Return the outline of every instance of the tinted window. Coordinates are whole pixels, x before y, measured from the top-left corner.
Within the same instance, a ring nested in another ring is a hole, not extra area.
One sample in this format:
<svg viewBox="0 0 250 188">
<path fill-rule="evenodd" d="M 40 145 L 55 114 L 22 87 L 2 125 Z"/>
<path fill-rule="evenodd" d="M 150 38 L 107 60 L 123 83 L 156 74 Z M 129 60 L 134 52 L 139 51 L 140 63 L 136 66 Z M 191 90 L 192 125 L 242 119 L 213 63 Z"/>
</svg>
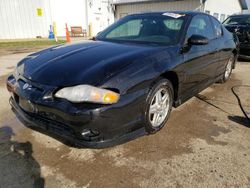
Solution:
<svg viewBox="0 0 250 188">
<path fill-rule="evenodd" d="M 191 37 L 193 35 L 201 35 L 207 37 L 209 39 L 213 39 L 214 37 L 214 33 L 213 28 L 210 21 L 208 16 L 199 15 L 194 17 L 193 18 L 189 26 L 187 33 L 187 38 Z"/>
<path fill-rule="evenodd" d="M 232 16 L 234 17 L 230 17 L 223 23 L 226 25 L 250 25 L 250 16 Z"/>
<path fill-rule="evenodd" d="M 185 20 L 185 15 L 179 15 L 179 17 L 175 18 L 168 16 L 163 15 L 157 16 L 151 15 L 153 16 L 147 16 L 139 15 L 137 16 L 129 16 L 119 21 L 106 30 L 101 35 L 97 36 L 97 40 L 104 40 L 121 41 L 119 42 L 126 41 L 133 42 L 154 43 L 158 43 L 168 45 L 172 45 L 178 43 L 183 25 Z"/>
<path fill-rule="evenodd" d="M 215 35 L 217 39 L 218 37 L 222 36 L 222 32 L 223 34 L 222 29 L 221 23 L 217 20 L 213 18 L 212 17 L 212 21 L 215 31 Z"/>
<path fill-rule="evenodd" d="M 113 38 L 122 37 L 131 36 L 135 36 L 139 34 L 142 20 L 140 19 L 134 19 L 136 20 L 131 20 L 119 26 L 115 29 L 110 32 L 105 36 L 108 38 Z"/>
<path fill-rule="evenodd" d="M 167 19 L 169 20 L 165 20 L 163 21 L 166 28 L 170 30 L 177 30 L 177 31 L 181 29 L 183 21 L 184 20 L 171 19 Z"/>
</svg>

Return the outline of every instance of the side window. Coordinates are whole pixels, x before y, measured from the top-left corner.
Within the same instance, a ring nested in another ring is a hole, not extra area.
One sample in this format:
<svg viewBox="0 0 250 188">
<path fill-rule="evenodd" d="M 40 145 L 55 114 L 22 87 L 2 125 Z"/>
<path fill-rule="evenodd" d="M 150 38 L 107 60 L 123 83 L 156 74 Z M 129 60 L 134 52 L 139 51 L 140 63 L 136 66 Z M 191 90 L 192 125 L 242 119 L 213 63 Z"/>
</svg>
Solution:
<svg viewBox="0 0 250 188">
<path fill-rule="evenodd" d="M 208 38 L 209 39 L 213 39 L 214 37 L 214 33 L 213 28 L 210 21 L 208 16 L 200 15 L 196 15 L 198 16 L 193 17 L 190 24 L 188 29 L 186 38 L 190 38 L 193 35 L 201 35 Z"/>
<path fill-rule="evenodd" d="M 212 22 L 214 27 L 215 33 L 216 38 L 218 38 L 222 36 L 223 34 L 222 30 L 222 26 L 220 22 L 214 18 L 212 18 Z"/>
</svg>

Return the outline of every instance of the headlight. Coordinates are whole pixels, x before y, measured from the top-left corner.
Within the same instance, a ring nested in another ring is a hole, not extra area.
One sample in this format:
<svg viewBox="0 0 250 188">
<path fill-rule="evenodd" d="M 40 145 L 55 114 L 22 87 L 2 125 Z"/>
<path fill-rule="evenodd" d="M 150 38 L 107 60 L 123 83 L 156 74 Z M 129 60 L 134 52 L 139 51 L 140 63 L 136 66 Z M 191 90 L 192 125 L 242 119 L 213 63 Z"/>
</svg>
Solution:
<svg viewBox="0 0 250 188">
<path fill-rule="evenodd" d="M 55 93 L 55 97 L 59 98 L 63 98 L 75 103 L 86 102 L 98 103 L 105 104 L 112 104 L 118 102 L 119 98 L 119 94 L 109 90 L 95 87 L 88 85 L 77 85 L 79 86 L 68 87 L 61 89 Z"/>
</svg>

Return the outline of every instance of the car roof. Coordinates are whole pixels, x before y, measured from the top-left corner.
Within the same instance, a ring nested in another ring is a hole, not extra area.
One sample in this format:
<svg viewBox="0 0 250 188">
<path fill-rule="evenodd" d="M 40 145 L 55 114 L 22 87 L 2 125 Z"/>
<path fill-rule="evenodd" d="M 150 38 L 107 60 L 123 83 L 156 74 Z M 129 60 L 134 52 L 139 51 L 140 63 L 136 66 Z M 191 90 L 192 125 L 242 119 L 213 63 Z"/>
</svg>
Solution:
<svg viewBox="0 0 250 188">
<path fill-rule="evenodd" d="M 249 17 L 250 15 L 250 14 L 237 14 L 229 16 L 230 17 Z"/>
<path fill-rule="evenodd" d="M 165 13 L 169 13 L 182 14 L 193 16 L 198 15 L 202 15 L 202 14 L 210 16 L 211 15 L 202 12 L 194 11 L 162 11 L 158 12 L 150 12 L 136 13 L 131 15 L 161 15 Z"/>
</svg>

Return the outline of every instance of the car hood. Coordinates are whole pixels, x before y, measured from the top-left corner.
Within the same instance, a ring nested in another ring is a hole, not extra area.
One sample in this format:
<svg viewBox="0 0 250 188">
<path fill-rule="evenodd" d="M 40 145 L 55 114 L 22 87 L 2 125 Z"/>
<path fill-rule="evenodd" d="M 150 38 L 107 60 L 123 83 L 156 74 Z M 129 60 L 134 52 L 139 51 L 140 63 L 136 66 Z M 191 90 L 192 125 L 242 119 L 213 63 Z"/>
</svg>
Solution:
<svg viewBox="0 0 250 188">
<path fill-rule="evenodd" d="M 98 41 L 91 41 L 91 42 L 72 44 L 74 45 L 66 45 L 54 47 L 30 55 L 18 63 L 17 68 L 17 72 L 25 78 L 37 83 L 55 86 L 68 86 L 80 84 L 86 84 L 99 85 L 107 79 L 120 71 L 127 66 L 132 63 L 133 59 L 145 57 L 159 48 L 155 46 L 138 45 L 132 44 L 117 43 Z"/>
</svg>

